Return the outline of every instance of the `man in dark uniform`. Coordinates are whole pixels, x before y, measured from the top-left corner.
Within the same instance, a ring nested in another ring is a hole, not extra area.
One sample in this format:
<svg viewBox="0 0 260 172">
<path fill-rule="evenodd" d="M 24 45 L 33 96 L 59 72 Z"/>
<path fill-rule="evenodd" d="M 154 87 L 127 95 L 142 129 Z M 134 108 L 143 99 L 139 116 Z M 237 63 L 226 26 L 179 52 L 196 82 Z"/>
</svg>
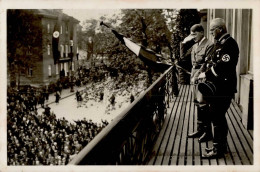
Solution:
<svg viewBox="0 0 260 172">
<path fill-rule="evenodd" d="M 212 136 L 211 121 L 209 118 L 208 109 L 209 111 L 209 106 L 206 102 L 202 100 L 200 95 L 198 94 L 196 81 L 198 80 L 198 77 L 200 73 L 200 69 L 203 65 L 205 63 L 205 59 L 209 53 L 213 46 L 213 43 L 204 36 L 204 29 L 202 25 L 200 24 L 196 24 L 191 27 L 190 31 L 190 35 L 184 39 L 183 43 L 190 42 L 188 41 L 193 40 L 195 43 L 192 48 L 191 55 L 192 70 L 191 71 L 191 84 L 193 84 L 193 97 L 197 107 L 197 131 L 188 134 L 188 137 L 192 138 L 197 137 L 199 142 L 204 142 L 212 139 Z"/>
<path fill-rule="evenodd" d="M 238 61 L 239 55 L 239 49 L 237 43 L 227 32 L 226 26 L 224 20 L 220 18 L 216 18 L 211 21 L 210 26 L 210 32 L 213 36 L 216 41 L 213 49 L 212 54 L 209 58 L 207 67 L 206 72 L 200 73 L 199 78 L 204 79 L 215 86 L 216 90 L 210 97 L 205 86 L 208 84 L 201 83 L 198 88 L 201 93 L 209 97 L 210 107 L 210 113 L 212 121 L 214 128 L 213 148 L 206 148 L 207 153 L 202 155 L 202 158 L 214 158 L 223 156 L 227 149 L 227 140 L 228 128 L 226 119 L 225 115 L 231 103 L 231 101 L 237 91 L 236 87 L 237 82 L 236 67 Z"/>
</svg>

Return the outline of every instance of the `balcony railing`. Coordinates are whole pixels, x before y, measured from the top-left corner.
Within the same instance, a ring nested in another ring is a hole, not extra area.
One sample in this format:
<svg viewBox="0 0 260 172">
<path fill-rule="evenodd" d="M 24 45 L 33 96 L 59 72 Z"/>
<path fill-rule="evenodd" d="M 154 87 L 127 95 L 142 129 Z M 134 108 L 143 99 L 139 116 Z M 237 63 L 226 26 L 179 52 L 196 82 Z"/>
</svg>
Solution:
<svg viewBox="0 0 260 172">
<path fill-rule="evenodd" d="M 173 92 L 173 67 L 171 67 L 159 78 L 127 108 L 121 113 L 104 129 L 68 164 L 71 165 L 140 165 L 145 164 L 149 161 L 154 144 L 160 131 L 164 120 L 167 113 L 167 109 L 172 98 Z"/>
</svg>

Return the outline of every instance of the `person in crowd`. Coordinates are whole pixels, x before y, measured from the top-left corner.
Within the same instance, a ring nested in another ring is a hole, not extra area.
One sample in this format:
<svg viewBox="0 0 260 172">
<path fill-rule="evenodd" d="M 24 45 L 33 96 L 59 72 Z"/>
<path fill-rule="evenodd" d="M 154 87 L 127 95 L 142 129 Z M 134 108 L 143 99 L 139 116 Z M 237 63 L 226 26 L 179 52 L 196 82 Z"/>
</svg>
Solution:
<svg viewBox="0 0 260 172">
<path fill-rule="evenodd" d="M 62 93 L 62 89 L 63 87 L 61 82 L 60 81 L 58 85 L 60 96 Z"/>
<path fill-rule="evenodd" d="M 44 110 L 45 109 L 44 113 L 48 116 L 50 116 L 50 110 L 51 108 L 47 105 L 45 105 L 45 106 Z"/>
<path fill-rule="evenodd" d="M 49 98 L 49 92 L 48 85 L 45 89 L 44 94 L 46 102 L 48 102 Z"/>
<path fill-rule="evenodd" d="M 210 105 L 210 114 L 214 128 L 213 148 L 206 148 L 206 153 L 202 155 L 202 158 L 213 158 L 222 157 L 227 150 L 227 140 L 228 128 L 227 121 L 225 115 L 231 103 L 231 101 L 237 91 L 237 79 L 236 66 L 238 62 L 239 54 L 239 48 L 237 43 L 227 32 L 226 25 L 224 19 L 220 18 L 214 18 L 210 23 L 210 33 L 216 41 L 214 45 L 214 48 L 211 53 L 207 62 L 206 68 L 204 72 L 200 73 L 199 78 L 206 80 L 206 82 L 200 83 L 198 86 L 199 91 L 202 93 L 205 98 L 207 98 Z M 213 92 L 209 91 L 212 85 L 217 89 Z"/>
<path fill-rule="evenodd" d="M 131 92 L 130 99 L 130 103 L 132 103 L 135 99 L 132 93 Z"/>
<path fill-rule="evenodd" d="M 103 101 L 104 97 L 104 93 L 103 89 L 101 89 L 100 94 L 100 96 L 99 101 Z"/>
<path fill-rule="evenodd" d="M 190 138 L 199 137 L 198 141 L 200 142 L 204 142 L 209 140 L 212 139 L 211 119 L 210 121 L 209 117 L 209 106 L 206 102 L 202 100 L 197 90 L 197 86 L 196 82 L 198 81 L 198 76 L 200 72 L 200 68 L 202 67 L 205 62 L 206 58 L 213 46 L 213 43 L 207 39 L 204 35 L 204 29 L 202 25 L 200 24 L 196 24 L 191 27 L 190 31 L 190 35 L 184 39 L 183 43 L 193 40 L 195 43 L 192 48 L 191 55 L 192 66 L 191 77 L 191 84 L 193 84 L 193 90 L 192 88 L 194 100 L 197 106 L 197 129 L 194 133 L 189 133 L 188 136 Z"/>
<path fill-rule="evenodd" d="M 112 95 L 109 100 L 110 100 L 111 105 L 114 105 L 115 103 L 115 95 L 113 93 Z"/>
<path fill-rule="evenodd" d="M 39 97 L 39 102 L 42 108 L 44 108 L 44 104 L 45 100 L 44 92 L 41 91 Z"/>
<path fill-rule="evenodd" d="M 77 107 L 81 107 L 81 104 L 83 99 L 81 94 L 77 89 L 76 95 L 77 105 L 78 103 Z"/>
<path fill-rule="evenodd" d="M 60 93 L 57 91 L 56 90 L 55 97 L 55 101 L 57 105 L 59 102 L 60 97 Z"/>
</svg>

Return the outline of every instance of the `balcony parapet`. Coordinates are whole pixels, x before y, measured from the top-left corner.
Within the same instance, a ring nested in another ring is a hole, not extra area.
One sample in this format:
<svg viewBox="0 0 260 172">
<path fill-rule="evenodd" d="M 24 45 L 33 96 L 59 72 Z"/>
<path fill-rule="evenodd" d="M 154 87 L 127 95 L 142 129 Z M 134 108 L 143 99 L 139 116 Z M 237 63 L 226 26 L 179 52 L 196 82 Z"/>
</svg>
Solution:
<svg viewBox="0 0 260 172">
<path fill-rule="evenodd" d="M 150 157 L 153 146 L 158 136 L 167 113 L 167 108 L 169 107 L 169 103 L 173 97 L 173 67 L 171 67 L 166 71 L 144 92 L 131 104 L 123 111 L 105 128 L 85 147 L 73 159 L 68 165 L 139 165 L 146 164 Z"/>
</svg>

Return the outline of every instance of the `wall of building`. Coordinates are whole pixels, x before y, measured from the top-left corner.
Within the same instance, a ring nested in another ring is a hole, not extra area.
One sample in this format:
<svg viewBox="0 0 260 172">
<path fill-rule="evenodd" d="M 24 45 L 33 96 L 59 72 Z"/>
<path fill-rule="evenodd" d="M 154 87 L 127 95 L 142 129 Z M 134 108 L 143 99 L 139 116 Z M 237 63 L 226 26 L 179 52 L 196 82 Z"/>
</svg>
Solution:
<svg viewBox="0 0 260 172">
<path fill-rule="evenodd" d="M 44 37 L 43 42 L 43 59 L 42 72 L 43 70 L 42 82 L 45 84 L 49 84 L 50 82 L 54 82 L 58 80 L 60 76 L 60 71 L 65 68 L 66 77 L 72 64 L 71 65 L 69 54 L 71 50 L 70 47 L 70 43 L 71 33 L 70 31 L 71 27 L 69 27 L 71 21 L 72 23 L 73 21 L 73 28 L 74 26 L 73 33 L 73 49 L 72 49 L 74 56 L 73 61 L 76 61 L 77 43 L 77 23 L 72 20 L 73 19 L 68 20 L 68 18 L 64 17 L 61 23 L 59 42 L 59 50 L 61 53 L 61 44 L 64 47 L 63 52 L 61 56 L 64 55 L 62 56 L 64 57 L 60 57 L 60 61 L 55 64 L 54 63 L 52 48 L 52 36 L 54 27 L 57 21 L 57 18 L 52 18 L 47 16 L 42 19 L 43 33 Z M 66 56 L 66 53 L 66 44 L 68 48 L 68 52 Z M 50 50 L 48 55 L 48 45 L 50 45 Z M 76 65 L 74 65 L 74 70 L 76 70 Z M 48 30 L 48 23 L 49 25 L 49 33 Z"/>
<path fill-rule="evenodd" d="M 42 53 L 43 53 L 42 47 L 42 43 L 43 35 L 39 36 L 36 38 L 40 44 L 36 47 L 32 47 L 33 51 L 32 49 L 31 54 L 29 54 L 25 57 L 30 59 L 30 64 L 32 65 L 28 67 L 24 72 L 20 74 L 20 85 L 38 85 L 42 83 L 43 71 L 41 70 L 43 65 L 42 63 L 43 59 Z M 39 21 L 35 21 L 40 25 L 41 23 L 40 18 Z M 30 74 L 31 72 L 32 74 L 32 75 Z M 31 70 L 32 72 L 29 71 Z"/>
</svg>

